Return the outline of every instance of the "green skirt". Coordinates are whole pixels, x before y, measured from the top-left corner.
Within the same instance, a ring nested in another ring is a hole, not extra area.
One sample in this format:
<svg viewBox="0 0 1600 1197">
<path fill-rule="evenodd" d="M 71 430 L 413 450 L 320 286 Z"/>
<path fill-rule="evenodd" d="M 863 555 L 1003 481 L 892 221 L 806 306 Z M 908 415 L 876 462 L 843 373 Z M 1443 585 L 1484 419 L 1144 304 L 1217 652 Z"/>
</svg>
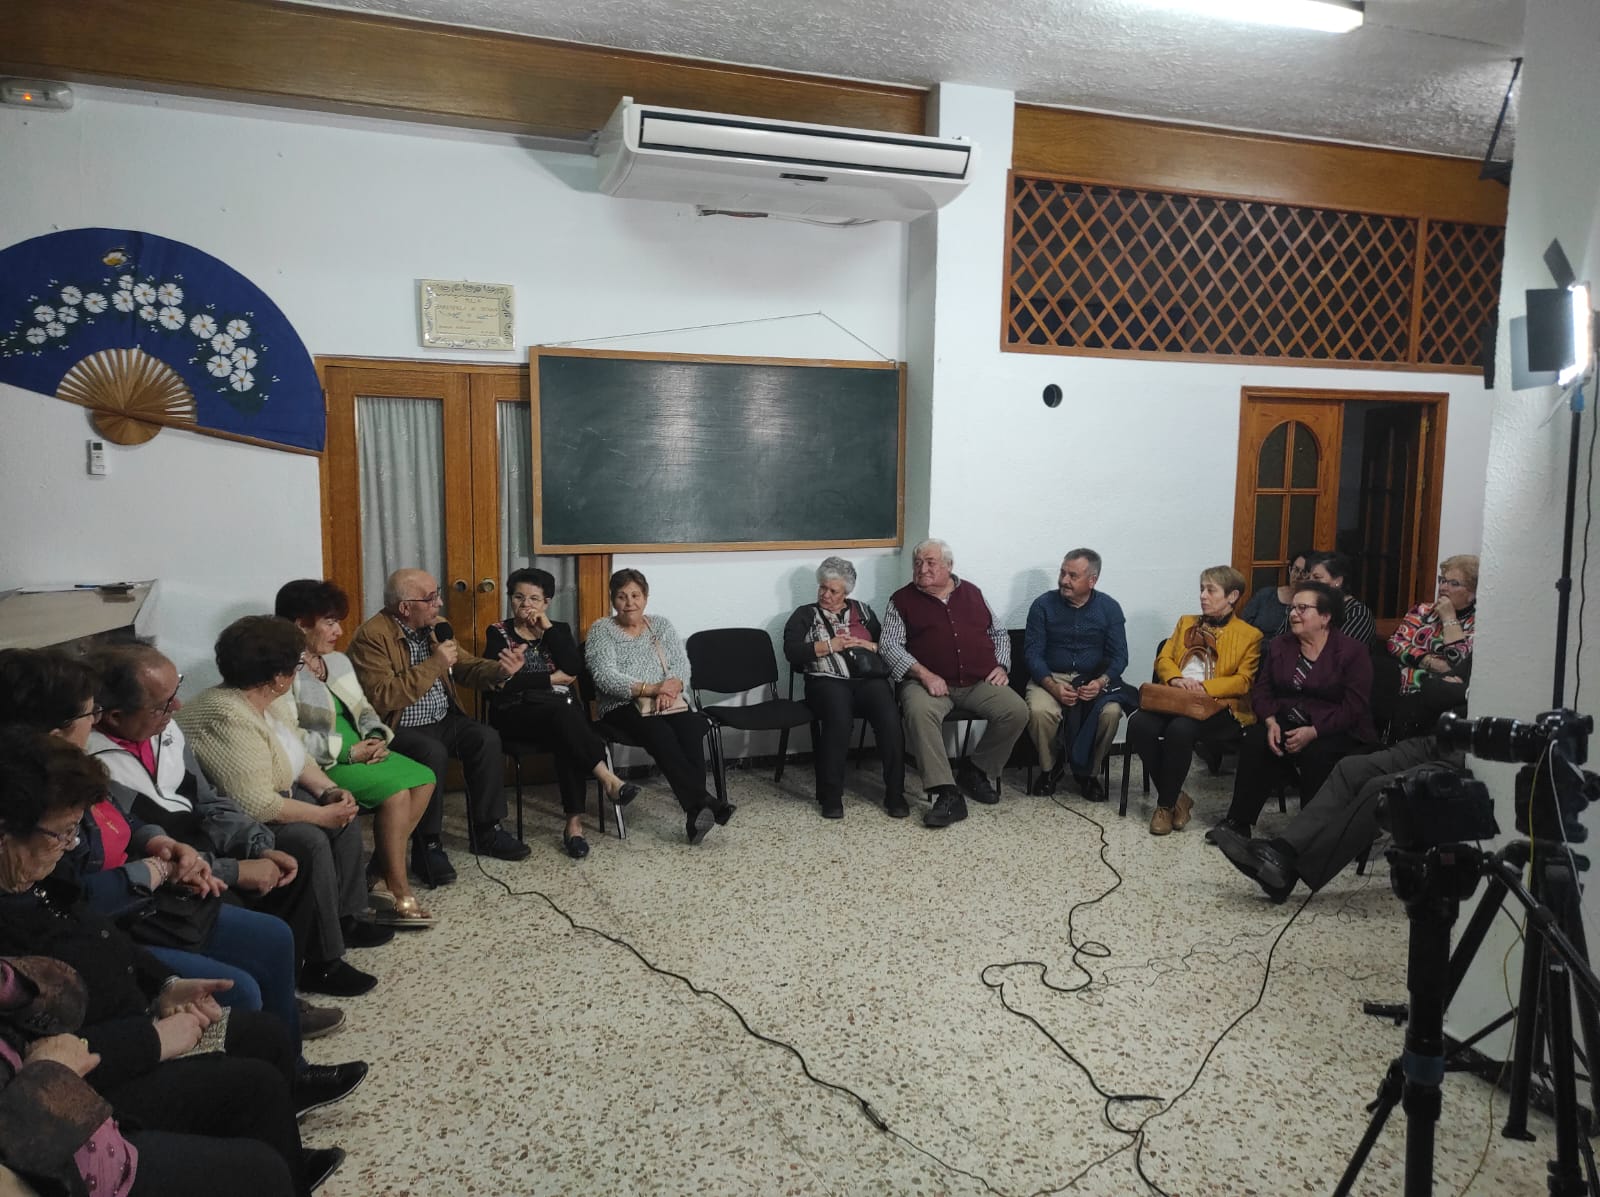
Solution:
<svg viewBox="0 0 1600 1197">
<path fill-rule="evenodd" d="M 333 782 L 351 792 L 362 809 L 374 809 L 396 792 L 436 781 L 431 769 L 411 758 L 391 751 L 388 756 L 378 762 L 338 764 L 324 770 Z M 352 745 L 360 742 L 361 736 L 348 719 L 344 705 L 336 700 L 336 728 L 345 743 Z"/>
</svg>

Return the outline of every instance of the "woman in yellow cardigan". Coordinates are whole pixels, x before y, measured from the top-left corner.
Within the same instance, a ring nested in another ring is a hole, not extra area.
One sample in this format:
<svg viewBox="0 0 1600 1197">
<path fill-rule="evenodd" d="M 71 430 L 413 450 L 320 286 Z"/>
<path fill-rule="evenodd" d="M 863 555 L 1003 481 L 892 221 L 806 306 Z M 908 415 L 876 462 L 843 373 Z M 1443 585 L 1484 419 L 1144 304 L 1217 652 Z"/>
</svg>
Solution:
<svg viewBox="0 0 1600 1197">
<path fill-rule="evenodd" d="M 1263 638 L 1261 632 L 1234 613 L 1245 589 L 1245 578 L 1229 565 L 1205 569 L 1200 576 L 1200 615 L 1183 615 L 1154 663 L 1157 682 L 1215 701 L 1212 713 L 1176 714 L 1142 708 L 1129 719 L 1127 741 L 1140 758 L 1156 789 L 1159 802 L 1150 822 L 1150 834 L 1162 836 L 1184 828 L 1191 819 L 1192 800 L 1182 787 L 1192 763 L 1194 747 L 1199 743 L 1217 744 L 1240 738 L 1243 728 L 1254 722 L 1248 695 L 1258 669 Z"/>
</svg>

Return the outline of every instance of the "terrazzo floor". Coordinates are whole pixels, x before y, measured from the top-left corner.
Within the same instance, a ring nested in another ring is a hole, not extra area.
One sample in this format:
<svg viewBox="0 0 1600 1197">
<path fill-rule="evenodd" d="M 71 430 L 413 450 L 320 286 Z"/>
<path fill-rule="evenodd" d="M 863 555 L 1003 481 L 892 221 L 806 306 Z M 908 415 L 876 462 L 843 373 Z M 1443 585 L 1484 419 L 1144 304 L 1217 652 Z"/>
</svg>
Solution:
<svg viewBox="0 0 1600 1197">
<path fill-rule="evenodd" d="M 1201 838 L 1224 809 L 1232 778 L 1191 774 L 1197 816 L 1185 832 L 1152 838 L 1137 779 L 1127 819 L 1108 806 L 1024 796 L 1021 774 L 1007 774 L 1003 801 L 942 832 L 883 816 L 873 769 L 854 770 L 843 822 L 817 817 L 809 766 L 791 764 L 780 786 L 764 771 L 729 775 L 738 817 L 696 849 L 685 844 L 680 812 L 657 775 L 631 809 L 626 840 L 591 833 L 592 856 L 574 863 L 561 854 L 554 787 L 540 786 L 527 803 L 529 861 L 475 863 L 457 821 L 447 842 L 461 880 L 426 897 L 442 924 L 352 957 L 381 978 L 373 994 L 345 1001 L 347 1029 L 307 1046 L 313 1060 L 368 1059 L 373 1074 L 350 1100 L 306 1118 L 309 1145 L 343 1144 L 351 1156 L 325 1197 L 547 1194 L 1084 1194 L 1280 1195 L 1331 1192 L 1368 1120 L 1365 1111 L 1403 1032 L 1359 1012 L 1362 999 L 1403 1000 L 1406 921 L 1380 858 L 1363 878 L 1348 869 L 1286 927 L 1300 900 L 1274 907 Z M 1506 1098 L 1469 1075 L 1450 1075 L 1438 1137 L 1436 1193 L 1468 1192 L 1503 1196 L 1544 1193 L 1552 1127 L 1535 1113 L 1531 1145 L 1500 1138 Z M 1404 1119 L 1396 1112 L 1356 1187 L 1360 1195 L 1402 1192 Z"/>
</svg>

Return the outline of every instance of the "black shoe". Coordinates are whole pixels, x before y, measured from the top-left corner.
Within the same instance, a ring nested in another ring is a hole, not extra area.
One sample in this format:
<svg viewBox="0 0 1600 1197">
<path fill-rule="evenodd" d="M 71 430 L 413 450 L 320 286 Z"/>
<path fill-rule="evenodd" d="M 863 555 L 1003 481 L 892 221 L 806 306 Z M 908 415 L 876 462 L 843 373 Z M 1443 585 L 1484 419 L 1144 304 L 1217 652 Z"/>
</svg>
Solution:
<svg viewBox="0 0 1600 1197">
<path fill-rule="evenodd" d="M 432 889 L 454 883 L 457 878 L 457 873 L 443 849 L 441 841 L 436 837 L 415 837 L 412 841 L 410 866 L 412 874 Z"/>
<path fill-rule="evenodd" d="M 1081 793 L 1085 801 L 1097 803 L 1107 801 L 1107 793 L 1099 778 L 1095 775 L 1084 779 L 1081 784 Z"/>
<path fill-rule="evenodd" d="M 615 806 L 625 807 L 633 801 L 641 792 L 641 788 L 637 783 L 625 782 L 619 789 L 617 794 L 613 800 Z"/>
<path fill-rule="evenodd" d="M 1256 882 L 1273 902 L 1281 905 L 1290 896 L 1298 879 L 1292 864 L 1284 854 L 1266 840 L 1250 838 L 1224 823 L 1214 828 L 1215 842 L 1227 859 L 1242 873 Z"/>
<path fill-rule="evenodd" d="M 341 1148 L 329 1148 L 325 1149 L 302 1149 L 302 1169 L 310 1192 L 319 1188 L 335 1174 L 345 1161 L 347 1155 Z"/>
<path fill-rule="evenodd" d="M 888 816 L 896 819 L 907 818 L 909 814 L 909 805 L 902 795 L 885 799 L 885 811 Z"/>
<path fill-rule="evenodd" d="M 686 813 L 686 828 L 688 840 L 691 845 L 699 845 L 716 823 L 712 810 L 703 806 Z"/>
<path fill-rule="evenodd" d="M 377 984 L 377 978 L 354 967 L 341 959 L 315 964 L 309 962 L 303 967 L 297 988 L 303 992 L 332 996 L 349 997 L 362 995 L 372 990 Z"/>
<path fill-rule="evenodd" d="M 530 847 L 503 829 L 499 824 L 495 823 L 477 828 L 474 836 L 476 843 L 474 851 L 479 855 L 488 855 L 504 861 L 520 861 L 526 859 L 531 853 Z"/>
<path fill-rule="evenodd" d="M 1030 795 L 1049 797 L 1056 793 L 1058 778 L 1051 771 L 1042 771 L 1029 788 Z"/>
<path fill-rule="evenodd" d="M 1225 829 L 1246 840 L 1250 838 L 1251 826 L 1234 819 L 1226 817 L 1206 832 L 1204 839 L 1207 843 L 1220 844 L 1219 836 Z"/>
<path fill-rule="evenodd" d="M 836 820 L 843 819 L 844 813 L 841 797 L 837 796 L 820 801 L 821 814 L 823 818 Z"/>
<path fill-rule="evenodd" d="M 935 800 L 931 809 L 924 815 L 924 825 L 931 828 L 943 828 L 968 817 L 965 799 L 955 786 L 941 786 L 932 791 Z"/>
<path fill-rule="evenodd" d="M 713 804 L 709 806 L 717 826 L 725 826 L 731 821 L 737 809 L 736 805 L 730 802 L 723 802 L 719 804 Z"/>
<path fill-rule="evenodd" d="M 962 767 L 957 774 L 957 783 L 966 796 L 979 803 L 987 805 L 999 804 L 1000 796 L 988 777 L 975 767 L 969 764 Z"/>
<path fill-rule="evenodd" d="M 361 1085 L 367 1076 L 368 1066 L 365 1062 L 355 1061 L 337 1065 L 307 1065 L 298 1070 L 292 1089 L 291 1096 L 297 1119 L 312 1111 L 341 1101 Z"/>
<path fill-rule="evenodd" d="M 381 946 L 390 942 L 394 937 L 395 932 L 391 927 L 381 926 L 370 920 L 347 917 L 341 920 L 341 931 L 346 947 L 363 949 Z"/>
<path fill-rule="evenodd" d="M 562 845 L 565 852 L 569 857 L 575 860 L 585 859 L 589 855 L 590 847 L 586 839 L 582 836 L 570 836 L 564 833 L 562 837 Z"/>
</svg>

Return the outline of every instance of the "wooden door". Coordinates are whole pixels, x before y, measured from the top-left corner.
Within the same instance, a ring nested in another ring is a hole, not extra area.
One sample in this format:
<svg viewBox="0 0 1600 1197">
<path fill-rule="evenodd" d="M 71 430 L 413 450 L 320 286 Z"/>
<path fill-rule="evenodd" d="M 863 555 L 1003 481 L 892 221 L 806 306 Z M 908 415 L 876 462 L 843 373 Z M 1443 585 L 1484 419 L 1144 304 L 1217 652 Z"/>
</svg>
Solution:
<svg viewBox="0 0 1600 1197">
<path fill-rule="evenodd" d="M 1337 519 L 1338 478 L 1343 409 L 1339 401 L 1286 399 L 1255 400 L 1247 393 L 1242 409 L 1233 552 L 1234 565 L 1247 577 L 1250 591 L 1286 582 L 1289 554 L 1332 543 Z"/>
<path fill-rule="evenodd" d="M 1379 619 L 1399 619 L 1413 604 L 1434 593 L 1434 547 L 1428 536 L 1428 513 L 1437 506 L 1438 480 L 1428 466 L 1434 456 L 1436 431 L 1434 413 L 1424 405 L 1390 405 L 1367 412 L 1363 434 L 1360 523 L 1360 553 L 1356 563 L 1367 601 Z"/>
</svg>

